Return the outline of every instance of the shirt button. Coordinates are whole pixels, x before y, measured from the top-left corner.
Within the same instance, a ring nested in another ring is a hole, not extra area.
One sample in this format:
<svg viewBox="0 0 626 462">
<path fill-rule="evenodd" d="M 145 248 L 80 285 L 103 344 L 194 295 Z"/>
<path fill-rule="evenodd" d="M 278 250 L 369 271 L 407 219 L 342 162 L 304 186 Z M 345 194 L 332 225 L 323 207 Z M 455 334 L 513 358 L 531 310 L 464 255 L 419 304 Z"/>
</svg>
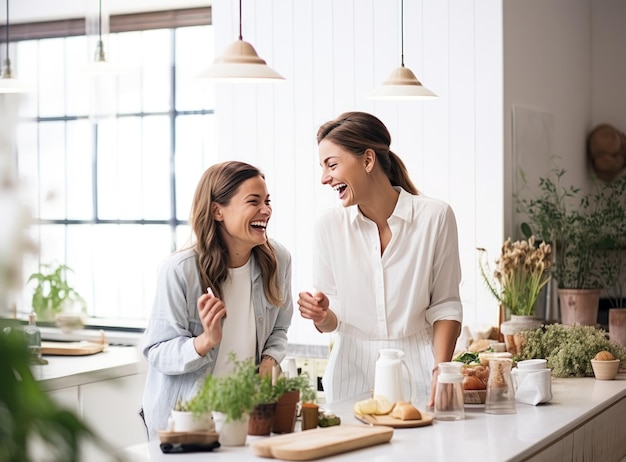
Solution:
<svg viewBox="0 0 626 462">
<path fill-rule="evenodd" d="M 262 322 L 263 320 L 263 316 L 260 316 L 257 318 L 259 322 Z"/>
</svg>

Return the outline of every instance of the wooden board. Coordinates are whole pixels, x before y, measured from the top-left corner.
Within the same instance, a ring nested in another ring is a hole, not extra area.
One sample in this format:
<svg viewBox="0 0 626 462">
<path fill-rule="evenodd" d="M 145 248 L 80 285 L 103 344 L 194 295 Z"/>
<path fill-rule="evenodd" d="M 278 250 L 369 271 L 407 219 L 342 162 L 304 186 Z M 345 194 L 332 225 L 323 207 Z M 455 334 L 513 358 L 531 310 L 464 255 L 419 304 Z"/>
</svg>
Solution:
<svg viewBox="0 0 626 462">
<path fill-rule="evenodd" d="M 365 423 L 377 426 L 386 426 L 394 428 L 411 428 L 425 426 L 432 424 L 433 420 L 433 416 L 429 414 L 420 411 L 422 414 L 422 419 L 418 420 L 403 420 L 392 417 L 388 415 L 365 415 L 353 414 L 357 419 Z"/>
<path fill-rule="evenodd" d="M 43 355 L 89 355 L 101 352 L 108 346 L 106 343 L 99 343 L 87 341 L 69 342 L 57 342 L 43 341 L 41 350 Z"/>
<path fill-rule="evenodd" d="M 320 428 L 271 437 L 252 442 L 250 446 L 255 455 L 262 457 L 293 461 L 312 460 L 375 445 L 389 442 L 393 435 L 393 428 L 384 426 L 371 426 L 339 425 L 335 426 Z"/>
<path fill-rule="evenodd" d="M 159 430 L 158 435 L 161 443 L 178 444 L 197 444 L 206 445 L 218 441 L 219 434 L 217 432 L 205 431 L 181 432 Z"/>
</svg>

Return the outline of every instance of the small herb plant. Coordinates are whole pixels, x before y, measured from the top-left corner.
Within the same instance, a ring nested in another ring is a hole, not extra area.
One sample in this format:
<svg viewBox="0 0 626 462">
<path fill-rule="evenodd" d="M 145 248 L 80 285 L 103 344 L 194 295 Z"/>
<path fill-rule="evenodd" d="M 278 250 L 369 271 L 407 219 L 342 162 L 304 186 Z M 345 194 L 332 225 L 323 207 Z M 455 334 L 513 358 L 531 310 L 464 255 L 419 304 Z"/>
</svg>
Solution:
<svg viewBox="0 0 626 462">
<path fill-rule="evenodd" d="M 283 376 L 278 379 L 275 385 L 275 389 L 277 390 L 278 396 L 280 396 L 285 393 L 295 391 L 300 391 L 300 401 L 305 402 L 314 402 L 316 398 L 316 390 L 313 386 L 309 375 L 305 372 L 304 372 L 294 377 L 287 377 Z"/>
<path fill-rule="evenodd" d="M 517 360 L 522 360 L 538 358 L 547 358 L 547 365 L 552 371 L 552 375 L 556 377 L 576 377 L 593 376 L 593 371 L 590 360 L 600 351 L 608 351 L 623 364 L 626 360 L 626 347 L 609 340 L 606 332 L 593 326 L 568 326 L 560 324 L 551 324 L 533 330 L 525 331 L 521 334 L 524 338 L 524 344 Z"/>
<path fill-rule="evenodd" d="M 229 360 L 234 366 L 231 373 L 223 377 L 207 376 L 197 394 L 187 403 L 187 407 L 194 412 L 202 412 L 208 410 L 220 412 L 226 415 L 226 421 L 233 421 L 240 420 L 244 414 L 251 412 L 256 404 L 260 404 L 258 391 L 262 382 L 254 362 L 251 358 L 244 360 L 237 360 L 235 353 L 229 353 Z"/>
<path fill-rule="evenodd" d="M 77 302 L 81 304 L 82 311 L 85 309 L 85 301 L 75 289 L 68 284 L 67 273 L 73 271 L 68 265 L 52 263 L 50 264 L 41 264 L 40 271 L 30 275 L 28 282 L 36 281 L 36 285 L 33 293 L 32 302 L 32 306 L 39 319 L 45 319 L 48 313 L 55 315 L 62 312 L 65 304 L 69 302 L 73 303 Z"/>
</svg>

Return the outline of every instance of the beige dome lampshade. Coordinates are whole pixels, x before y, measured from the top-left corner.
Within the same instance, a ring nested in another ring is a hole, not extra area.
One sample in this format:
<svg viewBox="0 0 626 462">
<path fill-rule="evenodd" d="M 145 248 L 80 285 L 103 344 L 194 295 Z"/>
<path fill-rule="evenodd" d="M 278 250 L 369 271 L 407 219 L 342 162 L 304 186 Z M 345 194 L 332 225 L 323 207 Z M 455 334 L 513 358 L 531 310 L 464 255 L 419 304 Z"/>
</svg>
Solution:
<svg viewBox="0 0 626 462">
<path fill-rule="evenodd" d="M 0 94 L 17 93 L 22 93 L 34 91 L 36 88 L 34 84 L 16 78 L 13 73 L 9 56 L 9 0 L 6 0 L 6 24 L 5 31 L 6 35 L 5 37 L 6 53 L 0 76 Z"/>
<path fill-rule="evenodd" d="M 389 76 L 383 83 L 383 84 L 372 91 L 369 96 L 370 99 L 385 100 L 424 100 L 435 99 L 438 97 L 434 92 L 423 86 L 412 71 L 404 65 L 404 55 L 403 0 L 401 0 L 401 66 L 393 70 Z"/>
<path fill-rule="evenodd" d="M 267 65 L 266 61 L 259 57 L 253 46 L 248 42 L 244 41 L 242 37 L 241 4 L 241 0 L 239 0 L 239 39 L 227 46 L 221 55 L 216 58 L 210 66 L 199 74 L 197 78 L 208 79 L 218 82 L 245 83 L 260 83 L 282 81 L 286 79 Z"/>
</svg>

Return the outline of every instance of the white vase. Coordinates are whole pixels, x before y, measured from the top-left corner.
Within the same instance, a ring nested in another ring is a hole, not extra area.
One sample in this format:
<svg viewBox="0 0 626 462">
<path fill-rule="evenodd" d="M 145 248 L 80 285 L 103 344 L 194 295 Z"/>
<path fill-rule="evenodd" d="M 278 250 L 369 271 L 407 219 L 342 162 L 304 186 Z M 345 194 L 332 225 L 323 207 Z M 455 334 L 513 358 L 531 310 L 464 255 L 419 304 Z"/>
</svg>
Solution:
<svg viewBox="0 0 626 462">
<path fill-rule="evenodd" d="M 215 428 L 219 436 L 218 440 L 221 445 L 226 446 L 242 446 L 246 444 L 247 434 L 248 434 L 249 414 L 244 414 L 241 419 L 228 421 L 227 422 L 226 415 L 220 412 L 213 411 L 213 416 L 215 423 Z"/>
<path fill-rule="evenodd" d="M 542 320 L 539 319 L 533 316 L 515 315 L 511 315 L 511 319 L 502 323 L 500 329 L 505 341 L 507 352 L 511 353 L 514 357 L 520 353 L 523 346 L 523 342 L 519 333 L 526 330 L 536 329 L 542 325 Z"/>
</svg>

